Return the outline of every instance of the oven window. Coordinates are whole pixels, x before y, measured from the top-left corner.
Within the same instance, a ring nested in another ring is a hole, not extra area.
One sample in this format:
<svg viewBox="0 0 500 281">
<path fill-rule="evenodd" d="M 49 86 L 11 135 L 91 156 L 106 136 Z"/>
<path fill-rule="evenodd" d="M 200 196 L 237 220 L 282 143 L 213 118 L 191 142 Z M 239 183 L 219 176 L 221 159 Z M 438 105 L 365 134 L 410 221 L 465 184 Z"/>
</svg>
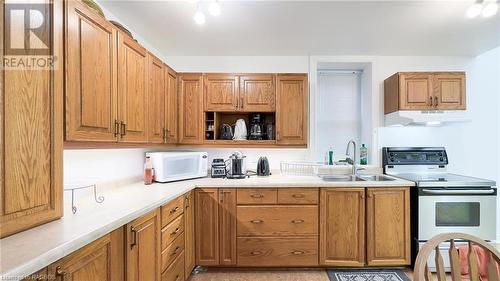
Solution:
<svg viewBox="0 0 500 281">
<path fill-rule="evenodd" d="M 480 226 L 480 202 L 436 202 L 436 226 Z"/>
</svg>

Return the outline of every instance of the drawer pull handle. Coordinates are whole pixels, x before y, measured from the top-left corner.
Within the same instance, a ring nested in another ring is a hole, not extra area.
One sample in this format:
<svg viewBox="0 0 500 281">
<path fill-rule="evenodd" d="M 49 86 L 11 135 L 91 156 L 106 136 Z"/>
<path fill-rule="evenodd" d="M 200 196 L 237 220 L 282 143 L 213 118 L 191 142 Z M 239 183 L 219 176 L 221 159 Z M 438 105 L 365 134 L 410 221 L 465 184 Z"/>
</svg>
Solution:
<svg viewBox="0 0 500 281">
<path fill-rule="evenodd" d="M 256 256 L 254 255 L 260 255 L 263 253 L 260 251 L 253 251 L 249 254 Z"/>
<path fill-rule="evenodd" d="M 179 208 L 179 206 L 176 206 L 176 207 L 170 210 L 170 214 L 172 214 L 176 212 Z"/>
<path fill-rule="evenodd" d="M 303 195 L 305 194 L 293 194 L 292 197 L 297 199 L 306 197 Z"/>
<path fill-rule="evenodd" d="M 294 220 L 290 221 L 294 224 L 297 224 L 302 223 L 305 221 L 301 219 L 297 219 L 299 220 Z"/>
<path fill-rule="evenodd" d="M 292 254 L 295 255 L 301 255 L 305 253 L 304 251 L 293 251 Z"/>
<path fill-rule="evenodd" d="M 179 249 L 181 248 L 178 246 L 174 249 L 174 250 L 171 255 L 173 256 L 177 254 Z"/>
<path fill-rule="evenodd" d="M 175 280 L 179 280 L 180 275 L 176 275 L 176 276 Z"/>
<path fill-rule="evenodd" d="M 177 234 L 180 230 L 180 228 L 176 228 L 175 231 L 174 231 L 170 234 L 173 235 Z"/>
<path fill-rule="evenodd" d="M 254 224 L 259 224 L 265 222 L 262 220 L 251 220 L 250 222 Z"/>
<path fill-rule="evenodd" d="M 265 196 L 262 194 L 251 194 L 250 197 L 253 198 L 262 198 Z"/>
<path fill-rule="evenodd" d="M 64 280 L 67 273 L 60 267 L 62 266 L 57 266 L 56 269 L 55 273 L 57 277 L 58 276 L 61 277 L 61 280 Z"/>
</svg>

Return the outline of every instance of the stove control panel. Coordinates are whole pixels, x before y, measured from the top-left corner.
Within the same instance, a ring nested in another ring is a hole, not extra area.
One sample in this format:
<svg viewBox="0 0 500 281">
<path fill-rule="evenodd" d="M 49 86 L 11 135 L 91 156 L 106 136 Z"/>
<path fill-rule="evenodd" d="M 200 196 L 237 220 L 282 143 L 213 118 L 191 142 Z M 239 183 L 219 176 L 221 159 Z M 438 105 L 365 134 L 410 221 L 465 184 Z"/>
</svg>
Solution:
<svg viewBox="0 0 500 281">
<path fill-rule="evenodd" d="M 383 166 L 390 165 L 448 165 L 448 159 L 447 154 L 445 148 L 441 147 L 383 147 Z"/>
</svg>

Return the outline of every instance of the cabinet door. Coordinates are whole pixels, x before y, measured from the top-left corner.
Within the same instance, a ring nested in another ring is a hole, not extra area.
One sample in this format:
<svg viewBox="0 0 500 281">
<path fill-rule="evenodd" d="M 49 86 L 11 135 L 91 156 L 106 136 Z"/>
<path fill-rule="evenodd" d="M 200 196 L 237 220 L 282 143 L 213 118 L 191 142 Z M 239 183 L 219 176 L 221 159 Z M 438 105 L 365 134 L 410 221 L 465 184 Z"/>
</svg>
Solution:
<svg viewBox="0 0 500 281">
<path fill-rule="evenodd" d="M 195 189 L 195 232 L 196 240 L 195 244 L 196 250 L 196 264 L 202 266 L 212 266 L 219 265 L 219 233 L 220 229 L 219 216 L 218 189 L 216 188 Z"/>
<path fill-rule="evenodd" d="M 120 122 L 120 141 L 127 142 L 147 142 L 147 105 L 147 92 L 148 88 L 147 77 L 147 54 L 146 50 L 131 38 L 123 33 L 119 33 L 118 36 L 118 95 L 119 103 L 118 110 Z"/>
<path fill-rule="evenodd" d="M 156 210 L 132 222 L 127 225 L 127 241 L 126 245 L 127 271 L 127 281 L 159 281 L 160 273 L 160 218 L 159 211 Z"/>
<path fill-rule="evenodd" d="M 63 64 L 56 61 L 55 68 L 49 71 L 45 70 L 23 69 L 3 69 L 0 73 L 0 156 L 0 238 L 4 237 L 35 226 L 58 218 L 62 216 L 62 160 L 63 123 Z M 62 17 L 63 12 L 62 1 L 42 1 L 50 11 L 54 23 L 53 28 L 50 32 L 52 40 L 49 44 L 50 53 L 61 59 L 63 42 Z M 24 22 L 14 19 L 5 24 L 5 29 L 19 30 L 13 26 Z M 3 47 L 2 32 L 0 30 L 0 51 L 2 56 L 6 55 Z M 4 24 L 4 13 L 0 9 L 0 20 Z"/>
<path fill-rule="evenodd" d="M 399 102 L 400 104 L 399 109 L 404 110 L 424 110 L 431 109 L 433 104 L 432 85 L 432 75 L 428 73 L 424 73 L 420 74 L 416 73 L 409 73 L 405 74 L 400 74 L 399 79 L 400 94 L 399 95 Z"/>
<path fill-rule="evenodd" d="M 368 265 L 377 266 L 400 266 L 410 264 L 410 207 L 409 188 L 367 188 L 367 259 Z"/>
<path fill-rule="evenodd" d="M 66 140 L 73 141 L 90 141 L 113 142 L 117 141 L 115 122 L 117 118 L 116 110 L 117 94 L 116 76 L 117 72 L 117 50 L 116 46 L 117 32 L 113 25 L 78 1 L 66 1 L 66 53 L 65 57 L 66 68 Z"/>
<path fill-rule="evenodd" d="M 320 196 L 320 264 L 327 266 L 364 266 L 365 262 L 365 192 L 364 188 L 322 188 Z"/>
<path fill-rule="evenodd" d="M 307 125 L 308 119 L 307 110 L 308 104 L 307 75 L 297 74 L 299 75 L 292 74 L 290 75 L 278 75 L 277 79 L 276 112 L 276 130 L 277 128 L 276 138 L 278 144 L 307 145 Z"/>
<path fill-rule="evenodd" d="M 448 110 L 466 110 L 465 77 L 465 73 L 451 73 L 449 74 L 433 74 L 433 81 L 434 105 L 437 109 Z"/>
<path fill-rule="evenodd" d="M 184 207 L 185 209 L 184 214 L 185 232 L 184 230 L 185 252 L 185 274 L 186 278 L 188 278 L 195 266 L 195 219 L 195 212 L 194 191 L 191 191 L 185 195 L 185 200 Z"/>
<path fill-rule="evenodd" d="M 249 112 L 275 112 L 275 75 L 269 74 L 256 74 L 254 75 L 248 75 L 240 76 L 240 106 L 242 110 Z"/>
<path fill-rule="evenodd" d="M 124 256 L 123 241 L 124 235 L 123 228 L 120 228 L 106 235 L 77 251 L 69 255 L 49 266 L 49 276 L 55 276 L 57 280 L 72 281 L 85 281 L 92 280 L 107 281 L 124 280 Z"/>
<path fill-rule="evenodd" d="M 166 103 L 165 107 L 166 111 L 165 117 L 166 131 L 166 142 L 169 143 L 174 144 L 178 142 L 178 102 L 177 79 L 177 73 L 170 68 L 165 66 L 165 75 L 166 97 Z"/>
<path fill-rule="evenodd" d="M 220 265 L 236 265 L 236 196 L 236 189 L 219 189 L 220 211 Z"/>
<path fill-rule="evenodd" d="M 202 106 L 203 102 L 203 89 L 202 85 L 203 83 L 201 74 L 182 74 L 178 76 L 179 94 L 180 103 L 179 104 L 180 111 L 179 130 L 179 142 L 182 144 L 201 144 L 203 139 L 203 110 Z"/>
<path fill-rule="evenodd" d="M 153 143 L 164 143 L 166 135 L 165 116 L 165 100 L 166 94 L 164 68 L 163 62 L 148 52 L 148 72 L 149 86 L 147 102 L 148 100 L 148 107 L 147 109 L 149 118 L 148 123 L 148 142 Z"/>
<path fill-rule="evenodd" d="M 239 103 L 239 91 L 238 78 L 236 75 L 228 74 L 206 74 L 204 77 L 204 85 L 205 89 L 204 94 L 204 107 L 205 111 L 237 111 L 241 106 Z"/>
</svg>

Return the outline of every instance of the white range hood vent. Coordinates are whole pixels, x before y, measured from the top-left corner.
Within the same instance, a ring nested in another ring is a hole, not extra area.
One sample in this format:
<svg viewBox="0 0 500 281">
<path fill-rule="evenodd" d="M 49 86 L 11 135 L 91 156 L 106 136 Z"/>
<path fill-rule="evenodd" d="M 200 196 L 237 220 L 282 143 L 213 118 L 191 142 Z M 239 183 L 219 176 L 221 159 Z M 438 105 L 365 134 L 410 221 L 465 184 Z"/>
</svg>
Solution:
<svg viewBox="0 0 500 281">
<path fill-rule="evenodd" d="M 434 111 L 398 111 L 390 113 L 385 115 L 385 126 L 438 126 L 445 125 L 450 123 L 469 122 L 471 121 L 467 114 L 466 110 L 440 111 L 436 110 Z"/>
</svg>

